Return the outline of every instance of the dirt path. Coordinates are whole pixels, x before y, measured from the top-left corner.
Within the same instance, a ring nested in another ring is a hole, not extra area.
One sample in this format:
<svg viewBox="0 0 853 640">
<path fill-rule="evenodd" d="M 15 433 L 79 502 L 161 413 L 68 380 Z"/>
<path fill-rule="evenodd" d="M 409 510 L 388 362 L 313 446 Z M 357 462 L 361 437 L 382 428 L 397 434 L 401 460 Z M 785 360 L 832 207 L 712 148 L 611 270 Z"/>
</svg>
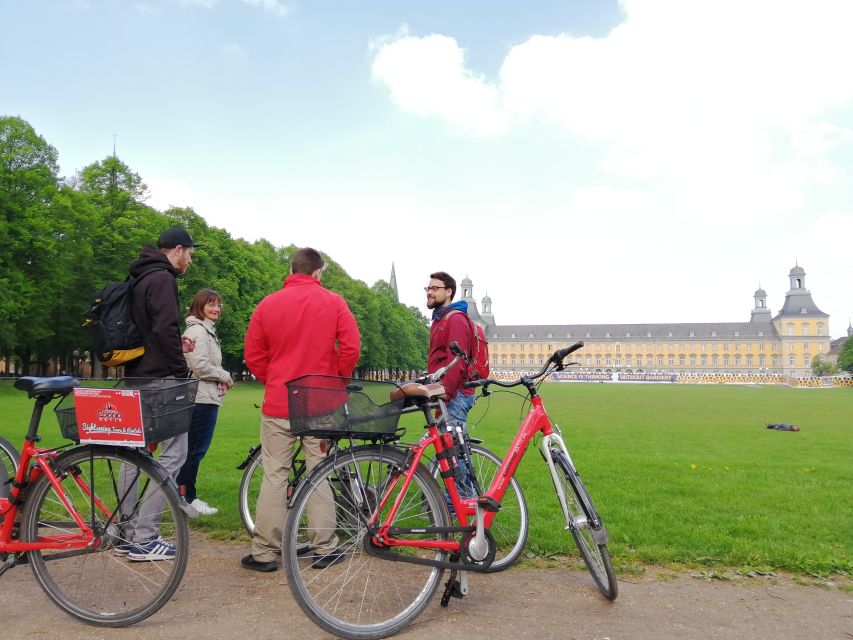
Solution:
<svg viewBox="0 0 853 640">
<path fill-rule="evenodd" d="M 745 578 L 732 581 L 705 581 L 686 574 L 620 579 L 618 600 L 611 604 L 599 596 L 585 572 L 548 569 L 518 569 L 490 576 L 471 576 L 471 595 L 463 600 L 452 600 L 448 608 L 439 607 L 438 599 L 398 638 L 410 640 L 471 637 L 481 634 L 489 640 L 536 638 L 600 640 L 648 640 L 701 638 L 748 640 L 853 639 L 853 596 L 835 587 L 800 586 L 788 578 Z M 182 638 L 263 640 L 269 638 L 328 638 L 303 615 L 283 583 L 283 573 L 261 574 L 240 569 L 239 560 L 247 546 L 209 542 L 194 536 L 190 565 L 176 597 L 164 609 L 134 628 L 112 630 L 86 626 L 61 613 L 41 592 L 27 566 L 16 567 L 0 578 L 0 629 L 3 640 L 26 638 L 170 640 Z"/>
</svg>

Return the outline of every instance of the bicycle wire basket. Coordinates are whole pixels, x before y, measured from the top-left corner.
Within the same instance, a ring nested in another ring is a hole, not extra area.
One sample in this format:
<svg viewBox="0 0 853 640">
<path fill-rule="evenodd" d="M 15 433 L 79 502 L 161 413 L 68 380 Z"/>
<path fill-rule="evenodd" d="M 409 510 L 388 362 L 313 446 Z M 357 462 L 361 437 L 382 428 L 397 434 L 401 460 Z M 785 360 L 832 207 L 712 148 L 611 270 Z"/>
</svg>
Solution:
<svg viewBox="0 0 853 640">
<path fill-rule="evenodd" d="M 327 438 L 352 437 L 358 439 L 368 439 L 396 434 L 397 428 L 404 401 L 404 396 L 391 400 L 391 393 L 400 388 L 392 382 L 312 374 L 294 379 L 286 384 L 288 396 L 290 428 L 293 434 Z"/>
<path fill-rule="evenodd" d="M 145 443 L 157 443 L 189 431 L 199 381 L 195 379 L 172 379 L 124 378 L 118 380 L 110 389 L 135 389 L 140 391 L 140 397 Z M 78 428 L 72 393 L 64 397 L 54 409 L 63 438 L 79 442 Z"/>
</svg>

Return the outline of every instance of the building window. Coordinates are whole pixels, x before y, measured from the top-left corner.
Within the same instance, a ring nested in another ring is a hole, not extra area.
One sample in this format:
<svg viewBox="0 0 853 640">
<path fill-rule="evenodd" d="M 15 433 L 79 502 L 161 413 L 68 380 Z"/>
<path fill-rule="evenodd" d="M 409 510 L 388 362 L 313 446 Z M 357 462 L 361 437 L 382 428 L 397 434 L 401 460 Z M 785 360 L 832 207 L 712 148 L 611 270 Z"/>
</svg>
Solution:
<svg viewBox="0 0 853 640">
<path fill-rule="evenodd" d="M 758 334 L 759 337 L 763 337 L 764 335 L 763 331 L 759 331 Z"/>
<path fill-rule="evenodd" d="M 612 360 L 610 355 L 607 355 L 606 358 L 606 366 L 611 366 L 612 364 Z"/>
<path fill-rule="evenodd" d="M 746 363 L 748 367 L 752 367 L 753 365 L 753 356 L 750 354 L 749 353 L 746 357 Z"/>
<path fill-rule="evenodd" d="M 683 354 L 679 356 L 679 367 L 682 367 L 682 369 L 685 365 L 685 354 L 684 356 Z"/>
<path fill-rule="evenodd" d="M 621 346 L 618 342 L 615 346 L 615 352 L 617 353 L 621 353 Z"/>
<path fill-rule="evenodd" d="M 793 367 L 796 364 L 794 355 L 790 355 L 792 356 L 789 356 L 789 365 Z"/>
<path fill-rule="evenodd" d="M 502 355 L 501 358 L 501 364 L 505 366 L 507 362 L 507 357 L 506 355 Z"/>
<path fill-rule="evenodd" d="M 626 332 L 626 337 L 629 338 L 631 337 L 631 333 L 630 332 Z"/>
<path fill-rule="evenodd" d="M 649 331 L 646 333 L 646 337 L 651 338 L 652 336 L 652 335 L 650 331 Z"/>
<path fill-rule="evenodd" d="M 533 365 L 534 363 L 534 356 L 533 354 L 529 354 L 528 357 L 528 363 L 529 365 Z"/>
<path fill-rule="evenodd" d="M 738 355 L 735 355 L 735 366 L 737 367 L 741 367 L 742 357 L 740 354 L 736 354 Z"/>
<path fill-rule="evenodd" d="M 715 354 L 713 355 L 712 356 L 712 365 L 714 368 L 718 367 L 718 360 L 719 356 Z"/>
<path fill-rule="evenodd" d="M 696 356 L 695 354 L 691 354 L 690 357 L 690 364 L 691 368 L 695 368 L 696 366 Z"/>
<path fill-rule="evenodd" d="M 651 355 L 647 355 L 646 358 L 646 366 L 648 367 L 652 367 L 653 365 L 653 356 Z M 659 357 L 660 360 L 662 365 L 662 357 Z"/>
<path fill-rule="evenodd" d="M 609 332 L 606 332 L 605 335 L 606 338 L 610 338 L 611 337 Z"/>
<path fill-rule="evenodd" d="M 498 356 L 496 355 L 494 355 L 492 359 L 492 364 L 494 365 L 498 365 Z"/>
<path fill-rule="evenodd" d="M 716 337 L 717 336 L 717 332 L 716 331 L 712 331 L 711 334 L 712 337 Z"/>
<path fill-rule="evenodd" d="M 730 358 L 728 354 L 724 354 L 723 359 L 723 365 L 724 367 L 728 367 L 730 362 Z"/>
<path fill-rule="evenodd" d="M 664 359 L 663 355 L 658 355 L 657 358 L 657 365 L 658 367 L 662 367 L 664 363 Z"/>
<path fill-rule="evenodd" d="M 802 323 L 801 326 L 802 335 L 809 335 L 808 328 L 808 324 L 806 323 Z"/>
<path fill-rule="evenodd" d="M 739 331 L 735 331 L 734 333 L 734 337 L 739 337 Z"/>
<path fill-rule="evenodd" d="M 809 354 L 805 354 L 804 357 L 804 366 L 809 367 L 811 366 L 811 358 Z"/>
<path fill-rule="evenodd" d="M 790 336 L 794 335 L 794 325 L 793 323 L 789 323 L 785 326 L 787 326 L 787 334 Z"/>
<path fill-rule="evenodd" d="M 820 336 L 824 335 L 823 330 L 824 330 L 823 325 L 824 324 L 818 323 L 817 326 L 817 335 Z"/>
</svg>

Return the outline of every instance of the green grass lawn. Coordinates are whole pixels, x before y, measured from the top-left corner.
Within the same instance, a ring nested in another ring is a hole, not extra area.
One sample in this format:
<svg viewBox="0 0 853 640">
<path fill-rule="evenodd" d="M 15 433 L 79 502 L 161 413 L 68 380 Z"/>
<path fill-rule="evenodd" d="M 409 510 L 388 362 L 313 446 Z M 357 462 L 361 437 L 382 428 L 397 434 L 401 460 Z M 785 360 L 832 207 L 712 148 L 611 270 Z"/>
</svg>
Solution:
<svg viewBox="0 0 853 640">
<path fill-rule="evenodd" d="M 681 565 L 764 570 L 783 570 L 805 574 L 849 573 L 853 568 L 853 389 L 793 389 L 782 387 L 596 384 L 546 384 L 541 388 L 546 407 L 562 428 L 565 440 L 611 535 L 610 549 L 618 571 L 632 571 L 645 564 Z M 241 472 L 235 469 L 258 438 L 261 387 L 254 384 L 239 384 L 226 395 L 211 451 L 201 466 L 199 497 L 221 509 L 217 516 L 192 520 L 192 527 L 216 538 L 246 540 L 235 507 Z M 563 530 L 552 485 L 537 451 L 530 447 L 518 472 L 531 511 L 530 552 L 544 557 L 577 556 L 571 536 Z M 471 414 L 472 434 L 501 456 L 506 450 L 522 417 L 522 399 L 504 392 L 478 402 Z M 0 381 L 0 435 L 20 444 L 31 408 L 23 393 L 11 390 L 10 381 Z M 42 431 L 45 443 L 61 444 L 53 415 L 46 417 Z M 802 429 L 795 433 L 766 430 L 765 422 L 794 422 Z M 422 431 L 414 416 L 406 416 L 407 440 L 415 440 Z"/>
</svg>

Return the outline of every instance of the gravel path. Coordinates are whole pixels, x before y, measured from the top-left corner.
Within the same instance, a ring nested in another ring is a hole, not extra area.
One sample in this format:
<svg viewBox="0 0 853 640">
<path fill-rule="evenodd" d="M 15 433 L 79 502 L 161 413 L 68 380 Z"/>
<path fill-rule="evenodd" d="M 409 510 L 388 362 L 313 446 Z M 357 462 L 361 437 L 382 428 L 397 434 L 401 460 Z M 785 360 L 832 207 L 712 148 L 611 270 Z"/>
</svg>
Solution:
<svg viewBox="0 0 853 640">
<path fill-rule="evenodd" d="M 586 572 L 524 568 L 493 575 L 472 575 L 470 597 L 452 601 L 447 609 L 439 606 L 438 599 L 398 639 L 471 638 L 480 634 L 489 640 L 537 638 L 600 640 L 651 640 L 708 638 L 719 640 L 800 640 L 804 638 L 853 640 L 853 595 L 833 584 L 805 587 L 786 577 L 739 578 L 725 581 L 650 570 L 646 577 L 620 579 L 620 597 L 612 604 L 599 596 Z M 0 578 L 0 590 L 3 606 L 0 622 L 3 640 L 26 638 L 170 640 L 182 638 L 263 640 L 269 638 L 324 638 L 328 637 L 304 616 L 283 583 L 283 573 L 261 574 L 240 569 L 239 558 L 247 552 L 246 545 L 211 542 L 194 535 L 190 565 L 177 595 L 164 609 L 135 627 L 114 630 L 86 626 L 65 615 L 42 594 L 27 566 L 16 567 Z"/>
</svg>

